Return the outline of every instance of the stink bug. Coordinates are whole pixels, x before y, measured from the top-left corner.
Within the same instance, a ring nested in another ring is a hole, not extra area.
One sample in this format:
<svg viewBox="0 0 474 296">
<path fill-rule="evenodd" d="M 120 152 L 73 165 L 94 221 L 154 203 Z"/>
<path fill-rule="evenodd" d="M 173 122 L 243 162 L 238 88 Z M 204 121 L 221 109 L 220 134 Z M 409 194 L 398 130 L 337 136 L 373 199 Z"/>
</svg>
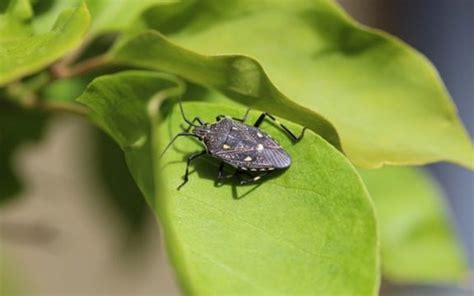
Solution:
<svg viewBox="0 0 474 296">
<path fill-rule="evenodd" d="M 223 180 L 232 177 L 237 177 L 241 185 L 251 183 L 259 180 L 274 171 L 288 168 L 291 164 L 291 159 L 287 152 L 269 135 L 259 128 L 264 119 L 268 118 L 275 122 L 290 138 L 295 143 L 303 138 L 306 127 L 304 128 L 299 136 L 295 136 L 287 127 L 282 124 L 272 115 L 265 112 L 260 115 L 253 126 L 245 124 L 246 119 L 250 110 L 249 108 L 242 119 L 235 118 L 224 115 L 220 115 L 216 117 L 216 122 L 212 123 L 207 123 L 198 117 L 196 117 L 191 121 L 186 117 L 180 99 L 179 105 L 182 118 L 189 125 L 187 131 L 176 134 L 161 153 L 160 159 L 167 150 L 178 137 L 184 136 L 195 137 L 204 145 L 205 149 L 188 157 L 184 176 L 183 177 L 183 183 L 178 186 L 178 190 L 188 182 L 189 168 L 191 161 L 204 155 L 209 155 L 220 161 L 218 173 L 218 180 Z M 224 163 L 225 163 L 235 168 L 235 173 L 228 175 L 224 175 Z M 193 128 L 191 132 L 188 131 Z"/>
</svg>

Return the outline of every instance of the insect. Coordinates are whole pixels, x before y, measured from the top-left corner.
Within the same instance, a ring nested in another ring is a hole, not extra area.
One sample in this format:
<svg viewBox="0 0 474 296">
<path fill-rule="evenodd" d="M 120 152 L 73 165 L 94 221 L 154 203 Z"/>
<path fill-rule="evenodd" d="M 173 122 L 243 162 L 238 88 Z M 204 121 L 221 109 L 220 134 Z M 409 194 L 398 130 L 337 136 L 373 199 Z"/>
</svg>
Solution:
<svg viewBox="0 0 474 296">
<path fill-rule="evenodd" d="M 265 112 L 260 115 L 253 126 L 245 124 L 246 119 L 250 110 L 249 108 L 242 119 L 221 115 L 217 115 L 215 123 L 207 123 L 196 116 L 191 122 L 185 115 L 181 100 L 179 100 L 179 105 L 182 118 L 189 125 L 186 132 L 181 132 L 175 135 L 162 152 L 160 159 L 177 138 L 184 136 L 193 137 L 197 138 L 203 145 L 205 149 L 188 157 L 182 183 L 178 186 L 178 190 L 188 182 L 189 170 L 190 163 L 194 160 L 205 155 L 209 155 L 220 161 L 217 179 L 220 181 L 233 177 L 237 177 L 241 185 L 255 182 L 277 170 L 288 168 L 291 164 L 291 159 L 287 152 L 269 135 L 259 128 L 263 121 L 268 118 L 275 122 L 289 137 L 294 143 L 298 142 L 303 138 L 306 128 L 303 128 L 299 136 L 295 136 L 287 127 L 282 124 L 272 115 Z M 225 163 L 235 168 L 235 172 L 229 175 L 225 175 L 224 168 Z M 191 132 L 188 131 L 193 128 Z"/>
</svg>

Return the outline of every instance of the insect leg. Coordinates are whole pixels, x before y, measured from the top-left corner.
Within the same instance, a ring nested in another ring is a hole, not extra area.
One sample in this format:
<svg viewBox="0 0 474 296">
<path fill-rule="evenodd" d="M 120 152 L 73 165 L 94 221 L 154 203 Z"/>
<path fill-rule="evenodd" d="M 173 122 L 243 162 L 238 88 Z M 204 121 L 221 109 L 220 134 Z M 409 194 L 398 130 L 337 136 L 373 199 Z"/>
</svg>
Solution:
<svg viewBox="0 0 474 296">
<path fill-rule="evenodd" d="M 194 123 L 197 121 L 201 126 L 205 124 L 205 123 L 200 117 L 196 117 L 191 121 L 193 125 L 189 125 L 185 130 L 187 132 L 189 132 L 192 127 L 195 127 Z"/>
<path fill-rule="evenodd" d="M 240 185 L 250 184 L 259 180 L 265 176 L 269 175 L 270 174 L 275 171 L 268 171 L 254 177 L 252 176 L 249 177 L 251 178 L 242 178 L 242 172 L 239 172 L 239 174 L 237 174 L 237 176 L 239 180 Z M 246 174 L 244 174 L 248 176 L 250 175 Z"/>
<path fill-rule="evenodd" d="M 245 113 L 243 117 L 243 118 L 230 117 L 226 115 L 218 115 L 216 118 L 217 122 L 218 121 L 223 118 L 227 117 L 240 122 L 245 122 L 251 109 L 249 108 L 248 108 Z"/>
<path fill-rule="evenodd" d="M 249 108 L 248 108 L 245 113 L 242 119 L 234 119 L 239 121 L 243 122 L 241 123 L 245 122 L 251 109 Z"/>
<path fill-rule="evenodd" d="M 236 174 L 232 174 L 226 175 L 224 173 L 224 162 L 221 162 L 219 167 L 218 174 L 218 180 L 221 181 L 232 177 Z"/>
<path fill-rule="evenodd" d="M 186 116 L 184 112 L 184 110 L 182 104 L 181 98 L 179 98 L 178 102 L 179 104 L 180 112 L 183 119 L 188 125 L 196 127 L 195 123 L 193 122 L 197 120 L 201 125 L 203 124 L 201 120 L 197 117 L 193 119 L 193 121 L 190 121 Z"/>
<path fill-rule="evenodd" d="M 193 125 L 196 120 L 200 125 L 204 125 L 206 123 L 199 117 L 195 117 L 192 121 Z"/>
<path fill-rule="evenodd" d="M 204 150 L 200 152 L 195 154 L 190 155 L 187 159 L 186 169 L 185 170 L 185 174 L 183 178 L 185 180 L 177 187 L 177 191 L 178 190 L 188 182 L 189 168 L 191 161 L 207 153 L 207 152 L 208 151 Z"/>
<path fill-rule="evenodd" d="M 254 125 L 254 127 L 259 127 L 265 118 L 267 117 L 269 118 L 281 127 L 285 132 L 292 140 L 294 143 L 298 142 L 303 138 L 306 128 L 305 126 L 299 136 L 294 135 L 294 133 L 289 130 L 286 126 L 282 124 L 272 115 L 266 112 L 261 114 L 257 120 Z"/>
</svg>

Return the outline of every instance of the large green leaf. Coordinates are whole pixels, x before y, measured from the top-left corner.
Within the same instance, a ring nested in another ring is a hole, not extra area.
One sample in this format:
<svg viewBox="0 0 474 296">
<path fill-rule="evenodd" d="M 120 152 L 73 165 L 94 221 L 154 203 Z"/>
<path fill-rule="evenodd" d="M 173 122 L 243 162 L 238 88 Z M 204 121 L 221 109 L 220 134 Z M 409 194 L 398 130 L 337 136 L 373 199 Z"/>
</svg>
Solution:
<svg viewBox="0 0 474 296">
<path fill-rule="evenodd" d="M 231 81 L 232 85 L 246 83 L 244 90 L 258 95 L 252 102 L 241 100 L 242 88 L 225 94 L 249 105 L 256 105 L 261 109 L 290 109 L 286 100 L 264 90 L 270 86 L 268 80 L 256 70 L 263 67 L 276 87 L 293 100 L 327 117 L 335 126 L 341 138 L 343 150 L 355 164 L 365 167 L 377 167 L 383 164 L 420 164 L 443 160 L 450 161 L 470 167 L 474 166 L 472 145 L 456 114 L 456 110 L 437 72 L 426 58 L 399 40 L 382 32 L 366 28 L 352 20 L 332 0 L 302 1 L 210 1 L 202 0 L 156 6 L 145 13 L 142 22 L 145 26 L 164 31 L 174 44 L 166 41 L 161 36 L 145 33 L 125 42 L 115 53 L 117 59 L 141 66 L 163 70 L 178 74 L 190 80 L 217 88 L 227 79 L 233 80 L 237 71 L 249 72 L 244 81 Z M 209 55 L 244 54 L 257 60 L 227 57 L 229 66 L 224 69 L 216 63 L 227 58 L 198 56 L 195 52 Z M 279 115 L 302 124 L 303 120 L 296 120 L 291 110 L 286 113 L 280 111 Z M 179 50 L 175 43 L 194 52 Z"/>
<path fill-rule="evenodd" d="M 382 265 L 384 274 L 389 280 L 404 282 L 432 282 L 460 280 L 467 271 L 462 252 L 454 234 L 452 226 L 448 222 L 446 216 L 446 205 L 443 201 L 439 188 L 432 178 L 420 169 L 404 167 L 389 167 L 379 170 L 368 170 L 360 171 L 375 203 L 380 229 L 382 248 Z"/>
<path fill-rule="evenodd" d="M 209 57 L 197 54 L 179 47 L 171 43 L 162 35 L 156 32 L 147 32 L 134 38 L 112 53 L 112 60 L 116 62 L 123 62 L 145 67 L 150 67 L 179 75 L 196 83 L 212 87 L 219 90 L 228 96 L 250 107 L 270 112 L 309 127 L 335 146 L 340 147 L 339 138 L 333 126 L 322 116 L 291 101 L 272 84 L 258 62 L 245 56 L 227 56 Z"/>
<path fill-rule="evenodd" d="M 54 26 L 49 32 L 32 36 L 20 36 L 17 38 L 12 38 L 0 39 L 0 86 L 37 71 L 43 68 L 61 57 L 69 51 L 79 45 L 89 25 L 90 17 L 85 4 L 81 4 L 78 8 L 65 10 L 58 18 Z"/>
<path fill-rule="evenodd" d="M 285 294 L 306 295 L 372 295 L 376 293 L 379 279 L 378 272 L 377 237 L 372 206 L 359 176 L 344 156 L 316 134 L 309 131 L 300 143 L 293 145 L 280 129 L 266 122 L 262 127 L 276 138 L 292 156 L 293 164 L 291 168 L 259 184 L 250 186 L 237 186 L 231 182 L 221 186 L 216 186 L 217 163 L 208 158 L 195 162 L 188 184 L 179 191 L 175 188 L 181 183 L 187 154 L 203 149 L 192 139 L 180 139 L 159 164 L 158 156 L 164 144 L 169 141 L 173 134 L 181 130 L 182 119 L 176 105 L 167 100 L 160 110 L 161 122 L 157 113 L 160 100 L 182 92 L 166 75 L 147 72 L 126 72 L 96 79 L 78 100 L 91 108 L 91 117 L 120 144 L 124 151 L 132 174 L 164 226 L 164 236 L 181 284 L 187 293 L 206 295 L 212 294 L 271 295 Z M 184 107 L 189 117 L 200 115 L 204 120 L 211 121 L 220 113 L 241 116 L 246 109 L 206 103 L 185 103 Z M 302 128 L 288 122 L 289 128 L 296 131 Z M 257 113 L 252 111 L 249 122 L 256 119 Z"/>
</svg>

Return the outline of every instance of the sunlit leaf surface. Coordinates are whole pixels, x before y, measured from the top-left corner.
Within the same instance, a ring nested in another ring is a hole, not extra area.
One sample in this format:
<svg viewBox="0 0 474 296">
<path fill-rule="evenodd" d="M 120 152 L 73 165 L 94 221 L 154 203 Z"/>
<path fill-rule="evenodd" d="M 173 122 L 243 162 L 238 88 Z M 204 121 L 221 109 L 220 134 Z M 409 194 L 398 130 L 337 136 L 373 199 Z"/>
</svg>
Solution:
<svg viewBox="0 0 474 296">
<path fill-rule="evenodd" d="M 93 37 L 104 33 L 115 32 L 120 32 L 128 28 L 134 19 L 135 19 L 145 10 L 159 3 L 165 2 L 170 3 L 170 0 L 84 0 L 44 0 L 42 1 L 35 1 L 33 4 L 36 16 L 33 22 L 33 26 L 37 31 L 42 32 L 46 31 L 53 23 L 57 15 L 64 9 L 79 5 L 80 3 L 85 2 L 89 10 L 92 17 L 91 25 L 88 33 Z"/>
<path fill-rule="evenodd" d="M 148 32 L 134 38 L 111 54 L 114 61 L 146 67 L 152 67 L 182 76 L 196 83 L 215 88 L 232 98 L 248 106 L 280 115 L 310 128 L 315 131 L 336 147 L 340 145 L 338 136 L 333 126 L 322 116 L 291 101 L 273 85 L 257 61 L 244 56 L 231 56 L 209 57 L 197 54 L 178 47 L 168 41 L 161 35 L 155 32 Z"/>
<path fill-rule="evenodd" d="M 472 144 L 458 117 L 454 106 L 435 69 L 427 59 L 404 43 L 388 34 L 363 27 L 355 22 L 330 0 L 306 1 L 189 1 L 158 6 L 147 11 L 142 19 L 142 26 L 161 30 L 173 42 L 191 51 L 176 50 L 176 46 L 146 32 L 125 42 L 117 53 L 120 60 L 141 66 L 163 70 L 178 74 L 190 80 L 218 88 L 223 79 L 236 77 L 227 69 L 215 68 L 215 58 L 199 58 L 195 53 L 211 55 L 232 54 L 248 55 L 258 62 L 239 59 L 249 73 L 257 73 L 254 69 L 263 67 L 274 85 L 290 99 L 328 118 L 335 126 L 341 138 L 343 150 L 354 163 L 363 167 L 377 167 L 383 164 L 420 164 L 443 160 L 451 161 L 469 167 L 474 167 Z M 287 113 L 279 112 L 280 116 L 302 124 L 302 120 L 297 121 L 287 103 L 260 90 L 267 88 L 269 82 L 260 75 L 247 75 L 245 81 L 231 81 L 237 84 L 245 82 L 247 92 L 253 91 L 261 95 L 256 99 L 244 101 L 240 93 L 226 92 L 232 98 L 263 109 L 289 109 Z M 220 80 L 216 81 L 213 73 L 221 71 Z M 324 136 L 320 130 L 312 129 Z M 163 55 L 168 50 L 171 54 Z"/>
</svg>

